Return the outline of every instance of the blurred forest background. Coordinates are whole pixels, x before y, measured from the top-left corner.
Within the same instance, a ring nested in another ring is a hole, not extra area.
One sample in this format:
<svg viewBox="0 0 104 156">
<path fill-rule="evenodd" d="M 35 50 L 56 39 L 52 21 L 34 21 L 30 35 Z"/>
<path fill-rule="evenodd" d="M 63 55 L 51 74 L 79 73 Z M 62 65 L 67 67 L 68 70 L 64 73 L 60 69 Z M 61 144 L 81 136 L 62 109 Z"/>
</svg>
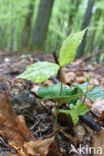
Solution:
<svg viewBox="0 0 104 156">
<path fill-rule="evenodd" d="M 0 49 L 8 51 L 11 55 L 16 52 L 28 51 L 33 52 L 39 51 L 43 51 L 46 53 L 51 53 L 54 49 L 54 51 L 58 52 L 64 39 L 71 33 L 77 32 L 87 27 L 88 28 L 83 40 L 77 52 L 77 58 L 84 56 L 90 55 L 90 54 L 98 51 L 99 55 L 93 59 L 98 62 L 104 60 L 104 55 L 102 52 L 104 48 L 104 0 L 0 0 Z"/>
</svg>

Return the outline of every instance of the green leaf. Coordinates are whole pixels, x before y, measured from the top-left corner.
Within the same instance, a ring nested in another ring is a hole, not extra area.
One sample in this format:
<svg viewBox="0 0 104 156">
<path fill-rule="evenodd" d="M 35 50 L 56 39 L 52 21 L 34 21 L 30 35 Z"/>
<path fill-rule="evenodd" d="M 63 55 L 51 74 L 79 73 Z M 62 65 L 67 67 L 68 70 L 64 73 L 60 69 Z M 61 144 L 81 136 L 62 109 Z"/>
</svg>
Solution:
<svg viewBox="0 0 104 156">
<path fill-rule="evenodd" d="M 89 84 L 90 80 L 90 79 L 89 75 L 86 75 L 86 80 Z"/>
<path fill-rule="evenodd" d="M 76 104 L 77 105 L 70 104 L 70 109 L 72 110 L 67 110 L 59 109 L 59 112 L 66 113 L 64 114 L 69 115 L 70 114 L 72 118 L 73 123 L 76 124 L 77 124 L 78 120 L 79 120 L 79 116 L 82 115 L 86 114 L 89 110 L 88 107 L 79 100 L 78 100 Z"/>
<path fill-rule="evenodd" d="M 26 55 L 21 55 L 21 57 L 22 59 L 27 58 L 31 58 L 31 57 L 30 53 L 29 55 L 24 54 Z"/>
<path fill-rule="evenodd" d="M 89 82 L 87 82 L 80 84 L 76 83 L 75 82 L 72 86 L 76 88 L 80 91 L 80 93 L 84 94 L 89 86 L 91 86 L 87 83 Z"/>
<path fill-rule="evenodd" d="M 87 98 L 91 100 L 91 99 L 100 100 L 104 98 L 104 89 L 103 91 L 101 86 L 97 86 L 99 87 L 96 87 L 93 89 L 89 91 L 88 90 Z"/>
<path fill-rule="evenodd" d="M 74 87 L 70 88 L 67 88 L 63 83 L 62 88 L 62 94 L 60 97 L 60 90 L 61 84 L 59 83 L 57 84 L 46 87 L 42 87 L 38 89 L 38 96 L 42 97 L 44 100 L 48 99 L 52 100 L 56 102 L 57 102 L 61 103 L 59 104 L 67 102 L 69 100 L 75 99 L 76 98 L 80 96 L 76 94 L 77 92 L 77 91 Z"/>
<path fill-rule="evenodd" d="M 70 114 L 75 125 L 77 122 L 78 122 L 80 114 L 81 115 L 83 115 L 87 113 L 88 111 L 89 113 L 89 111 L 88 107 L 79 100 L 78 100 L 76 104 L 76 105 L 71 104 L 70 106 L 71 110 L 70 109 Z"/>
<path fill-rule="evenodd" d="M 60 50 L 59 58 L 59 62 L 61 66 L 64 66 L 72 62 L 76 54 L 77 49 L 79 45 L 80 44 L 82 39 L 83 39 L 84 34 L 86 30 L 85 28 L 83 31 L 73 34 L 69 35 L 66 39 L 66 41 L 65 39 Z"/>
<path fill-rule="evenodd" d="M 67 102 L 67 101 L 72 100 L 76 98 L 79 98 L 81 96 L 79 94 L 75 95 L 71 95 L 67 96 L 62 96 L 52 97 L 48 99 L 55 101 L 53 102 L 58 102 L 60 105 Z"/>
<path fill-rule="evenodd" d="M 46 62 L 37 62 L 39 63 L 35 63 L 29 66 L 27 70 L 25 72 L 18 76 L 16 77 L 19 78 L 29 80 L 30 80 L 36 83 L 44 82 L 45 81 L 53 75 L 57 74 L 58 70 L 59 70 L 59 66 L 57 64 Z"/>
<path fill-rule="evenodd" d="M 38 96 L 39 96 L 45 99 L 59 96 L 60 94 L 61 83 L 57 83 L 59 84 L 55 84 L 47 87 L 40 87 L 38 90 Z M 62 96 L 70 95 L 75 94 L 77 93 L 75 88 L 70 88 L 66 87 L 63 83 L 62 88 Z"/>
<path fill-rule="evenodd" d="M 59 111 L 57 112 L 64 113 L 67 115 L 68 115 L 70 114 L 70 110 L 59 109 Z"/>
<path fill-rule="evenodd" d="M 72 118 L 74 124 L 76 124 L 78 122 L 79 118 L 80 115 L 84 115 L 85 114 L 89 111 L 88 107 L 79 100 L 78 100 L 76 104 L 77 105 L 70 104 L 70 110 L 71 108 L 70 113 L 70 114 Z"/>
</svg>

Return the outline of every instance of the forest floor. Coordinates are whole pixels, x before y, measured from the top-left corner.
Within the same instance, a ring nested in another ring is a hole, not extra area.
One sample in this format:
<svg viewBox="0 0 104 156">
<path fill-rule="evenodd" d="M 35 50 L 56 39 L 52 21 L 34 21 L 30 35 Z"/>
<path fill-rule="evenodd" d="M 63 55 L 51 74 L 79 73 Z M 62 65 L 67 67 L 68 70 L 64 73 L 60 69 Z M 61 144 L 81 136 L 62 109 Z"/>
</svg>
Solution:
<svg viewBox="0 0 104 156">
<path fill-rule="evenodd" d="M 48 86 L 57 82 L 58 82 L 57 78 L 53 77 L 42 84 L 34 83 L 19 79 L 15 78 L 20 74 L 31 64 L 39 60 L 44 61 L 55 62 L 55 58 L 51 54 L 45 55 L 42 54 L 32 55 L 32 57 L 25 57 L 17 55 L 11 57 L 0 52 L 0 155 L 5 156 L 23 156 L 27 156 L 31 155 L 38 156 L 68 156 L 72 155 L 76 156 L 81 155 L 83 156 L 94 155 L 89 152 L 90 147 L 96 147 L 96 152 L 98 147 L 101 147 L 104 152 L 104 143 L 103 139 L 104 135 L 103 126 L 104 128 L 104 99 L 95 101 L 92 105 L 89 101 L 86 101 L 86 105 L 92 110 L 88 114 L 92 120 L 92 124 L 88 119 L 82 120 L 80 119 L 77 125 L 74 128 L 72 121 L 62 116 L 60 122 L 57 126 L 57 132 L 54 132 L 54 125 L 53 114 L 55 103 L 48 100 L 44 102 L 39 102 L 36 93 L 36 89 L 40 86 Z M 86 75 L 90 75 L 90 83 L 92 87 L 97 86 L 101 86 L 104 90 L 104 68 L 102 64 L 84 62 L 80 59 L 73 62 L 74 63 L 63 68 L 64 76 L 64 84 L 70 87 L 73 82 L 84 83 L 86 80 Z M 76 152 L 70 152 L 75 147 Z M 81 150 L 80 146 L 84 147 L 81 153 L 80 150 Z M 94 120 L 96 124 L 94 126 L 93 122 Z M 86 154 L 86 148 L 88 149 Z M 104 155 L 100 153 L 102 156 Z"/>
</svg>

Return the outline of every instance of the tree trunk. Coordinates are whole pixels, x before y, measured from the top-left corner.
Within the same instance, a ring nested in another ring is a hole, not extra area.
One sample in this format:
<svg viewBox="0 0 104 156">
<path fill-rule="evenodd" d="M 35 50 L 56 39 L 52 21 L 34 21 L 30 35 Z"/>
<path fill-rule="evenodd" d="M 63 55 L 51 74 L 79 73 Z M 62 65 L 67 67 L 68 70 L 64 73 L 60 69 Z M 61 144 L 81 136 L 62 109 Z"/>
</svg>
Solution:
<svg viewBox="0 0 104 156">
<path fill-rule="evenodd" d="M 26 19 L 25 24 L 23 35 L 23 46 L 28 46 L 28 44 L 30 37 L 30 35 L 31 31 L 30 33 L 31 27 L 31 23 L 34 11 L 34 7 L 35 5 L 34 6 L 35 0 L 30 0 L 29 7 L 28 6 L 29 11 L 28 15 Z"/>
<path fill-rule="evenodd" d="M 91 18 L 92 10 L 94 5 L 94 1 L 96 0 L 89 0 L 88 3 L 88 4 L 85 14 L 83 22 L 81 29 L 82 30 L 86 28 L 89 24 Z M 77 58 L 79 58 L 84 55 L 84 51 L 86 40 L 87 30 L 80 45 L 77 52 Z"/>
<path fill-rule="evenodd" d="M 69 16 L 68 25 L 68 30 L 67 34 L 68 36 L 71 32 L 70 26 L 71 26 L 73 22 L 73 18 L 74 18 L 77 11 L 78 11 L 78 7 L 80 4 L 80 0 L 78 1 L 74 0 L 76 1 L 72 0 L 71 0 L 70 4 L 71 3 L 70 5 L 76 6 L 73 8 L 74 7 L 70 8 Z"/>
<path fill-rule="evenodd" d="M 36 22 L 35 27 L 32 38 L 32 43 L 31 47 L 32 45 L 34 49 L 37 50 L 37 49 L 40 50 L 44 47 L 44 44 L 45 42 L 48 29 L 48 26 L 51 13 L 53 4 L 54 2 L 54 0 L 41 0 L 40 3 L 38 12 Z"/>
<path fill-rule="evenodd" d="M 100 19 L 102 10 L 101 9 L 97 9 L 94 16 L 94 27 L 97 28 L 93 30 L 92 33 L 91 37 L 90 38 L 87 51 L 89 51 L 91 54 L 95 49 L 94 48 L 96 43 L 95 42 L 96 34 L 97 30 L 98 22 Z"/>
<path fill-rule="evenodd" d="M 9 55 L 12 56 L 14 51 L 14 38 L 15 32 L 15 28 L 13 28 L 11 29 L 10 42 L 8 48 Z"/>
<path fill-rule="evenodd" d="M 99 50 L 102 49 L 103 49 L 104 41 L 104 40 L 101 40 L 101 42 L 99 46 Z M 101 54 L 99 54 L 96 58 L 96 62 L 99 63 L 100 62 L 100 58 Z"/>
</svg>

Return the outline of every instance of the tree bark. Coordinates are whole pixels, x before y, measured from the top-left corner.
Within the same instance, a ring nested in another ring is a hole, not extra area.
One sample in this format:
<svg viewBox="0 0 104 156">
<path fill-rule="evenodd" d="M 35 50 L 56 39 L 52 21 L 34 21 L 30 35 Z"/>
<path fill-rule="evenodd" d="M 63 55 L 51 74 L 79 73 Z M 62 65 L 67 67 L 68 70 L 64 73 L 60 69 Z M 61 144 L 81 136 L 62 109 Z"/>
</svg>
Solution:
<svg viewBox="0 0 104 156">
<path fill-rule="evenodd" d="M 30 32 L 31 28 L 31 23 L 34 11 L 35 4 L 34 6 L 35 0 L 30 0 L 29 7 L 28 5 L 29 12 L 26 19 L 25 24 L 23 35 L 23 46 L 28 46 L 29 40 L 30 39 L 30 35 L 31 31 Z"/>
<path fill-rule="evenodd" d="M 38 49 L 41 50 L 44 46 L 44 44 L 45 42 L 48 29 L 48 26 L 51 13 L 53 4 L 54 2 L 54 0 L 41 0 L 40 3 L 37 17 L 35 27 L 32 38 L 32 46 L 34 45 L 34 47 L 33 47 L 36 51 Z"/>
<path fill-rule="evenodd" d="M 89 0 L 88 3 L 84 18 L 82 25 L 81 30 L 85 29 L 89 24 L 91 18 L 92 10 L 94 5 L 94 1 L 96 0 Z M 77 57 L 75 58 L 79 58 L 84 55 L 84 50 L 86 41 L 87 31 L 86 32 L 80 45 L 77 51 Z"/>
<path fill-rule="evenodd" d="M 90 38 L 87 51 L 89 51 L 91 54 L 94 50 L 94 49 L 96 42 L 95 44 L 96 34 L 97 30 L 98 22 L 100 19 L 102 11 L 101 9 L 97 9 L 94 16 L 94 27 L 97 28 L 93 30 L 92 33 L 91 38 L 90 36 L 91 40 Z M 102 47 L 98 48 L 101 49 L 102 49 Z"/>
<path fill-rule="evenodd" d="M 77 0 L 73 1 L 75 0 L 71 0 L 70 4 L 71 2 L 70 6 L 71 5 L 75 6 L 75 8 L 70 8 L 69 16 L 68 25 L 68 30 L 67 34 L 68 36 L 71 32 L 70 25 L 72 25 L 73 21 L 73 19 L 75 15 L 78 10 L 78 6 L 80 5 L 80 0 L 76 1 Z"/>
<path fill-rule="evenodd" d="M 101 40 L 101 42 L 99 46 L 99 49 L 103 49 L 104 41 L 104 40 Z M 96 58 L 96 62 L 99 63 L 100 62 L 100 58 L 101 54 L 100 52 Z"/>
</svg>

